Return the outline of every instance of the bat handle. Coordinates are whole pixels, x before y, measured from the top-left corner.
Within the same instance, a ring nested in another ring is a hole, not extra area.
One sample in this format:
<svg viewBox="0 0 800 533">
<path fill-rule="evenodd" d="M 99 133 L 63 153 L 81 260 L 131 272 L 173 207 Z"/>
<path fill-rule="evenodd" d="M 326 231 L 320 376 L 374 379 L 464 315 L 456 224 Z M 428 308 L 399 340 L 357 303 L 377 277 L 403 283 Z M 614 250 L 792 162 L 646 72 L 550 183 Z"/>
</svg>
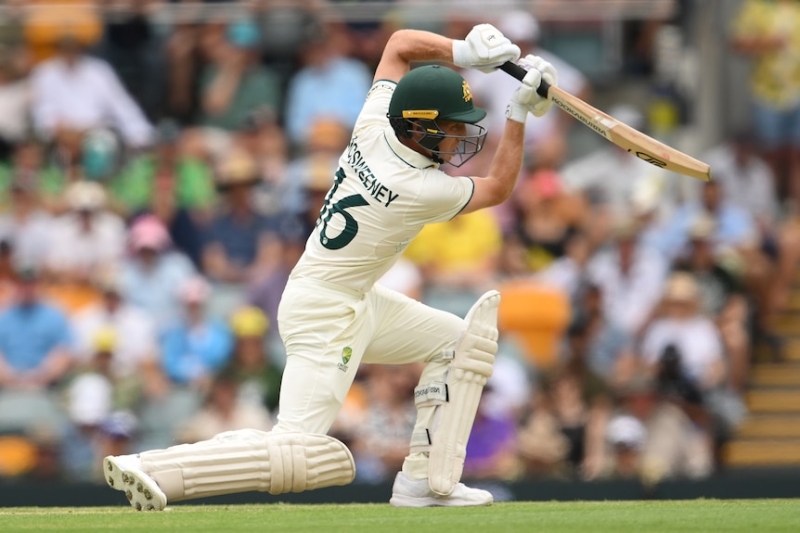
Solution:
<svg viewBox="0 0 800 533">
<path fill-rule="evenodd" d="M 516 79 L 522 81 L 527 73 L 527 71 L 519 65 L 509 61 L 502 64 L 499 68 Z M 548 92 L 550 88 L 550 84 L 543 79 L 537 89 L 537 93 L 544 98 L 548 98 Z"/>
</svg>

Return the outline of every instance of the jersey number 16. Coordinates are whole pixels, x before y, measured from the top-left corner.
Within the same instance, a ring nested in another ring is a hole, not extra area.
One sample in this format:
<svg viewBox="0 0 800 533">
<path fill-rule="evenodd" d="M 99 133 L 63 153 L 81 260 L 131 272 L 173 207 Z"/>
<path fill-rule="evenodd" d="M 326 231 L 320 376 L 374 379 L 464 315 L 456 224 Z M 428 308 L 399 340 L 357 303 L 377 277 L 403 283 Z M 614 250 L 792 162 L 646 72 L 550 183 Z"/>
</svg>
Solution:
<svg viewBox="0 0 800 533">
<path fill-rule="evenodd" d="M 350 208 L 368 205 L 368 201 L 360 194 L 351 195 L 344 198 L 331 205 L 332 198 L 345 176 L 343 169 L 339 168 L 335 174 L 334 184 L 327 194 L 320 212 L 316 225 L 322 225 L 320 232 L 320 242 L 326 249 L 335 250 L 343 248 L 354 239 L 358 231 L 358 223 L 352 215 L 346 211 Z M 327 232 L 329 223 L 334 214 L 340 214 L 345 219 L 345 225 L 340 234 L 334 237 L 328 237 Z"/>
</svg>

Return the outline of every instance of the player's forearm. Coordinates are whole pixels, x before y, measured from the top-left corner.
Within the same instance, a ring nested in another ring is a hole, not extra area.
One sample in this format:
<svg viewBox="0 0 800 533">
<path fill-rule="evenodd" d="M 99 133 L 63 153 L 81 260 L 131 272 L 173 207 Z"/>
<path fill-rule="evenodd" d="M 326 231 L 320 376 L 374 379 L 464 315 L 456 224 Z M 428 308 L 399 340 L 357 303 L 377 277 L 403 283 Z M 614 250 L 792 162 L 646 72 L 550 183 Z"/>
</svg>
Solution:
<svg viewBox="0 0 800 533">
<path fill-rule="evenodd" d="M 386 51 L 392 53 L 407 64 L 418 61 L 453 61 L 453 41 L 446 37 L 426 31 L 403 29 L 395 32 L 388 41 Z"/>
<path fill-rule="evenodd" d="M 504 131 L 490 167 L 489 178 L 493 180 L 497 189 L 498 204 L 509 198 L 514 188 L 522 166 L 524 147 L 524 124 L 511 120 L 507 120 Z"/>
</svg>

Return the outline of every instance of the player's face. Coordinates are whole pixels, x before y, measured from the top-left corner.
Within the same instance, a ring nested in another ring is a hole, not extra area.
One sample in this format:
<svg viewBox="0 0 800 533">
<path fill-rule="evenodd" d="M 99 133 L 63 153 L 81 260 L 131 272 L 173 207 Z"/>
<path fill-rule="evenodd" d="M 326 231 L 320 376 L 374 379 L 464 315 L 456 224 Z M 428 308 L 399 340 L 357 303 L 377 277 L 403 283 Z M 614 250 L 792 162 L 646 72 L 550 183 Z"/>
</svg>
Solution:
<svg viewBox="0 0 800 533">
<path fill-rule="evenodd" d="M 449 161 L 455 154 L 446 152 L 455 152 L 459 145 L 463 140 L 467 133 L 467 127 L 465 123 L 446 121 L 439 122 L 440 127 L 449 137 L 444 138 L 440 143 L 439 147 L 442 159 Z"/>
</svg>

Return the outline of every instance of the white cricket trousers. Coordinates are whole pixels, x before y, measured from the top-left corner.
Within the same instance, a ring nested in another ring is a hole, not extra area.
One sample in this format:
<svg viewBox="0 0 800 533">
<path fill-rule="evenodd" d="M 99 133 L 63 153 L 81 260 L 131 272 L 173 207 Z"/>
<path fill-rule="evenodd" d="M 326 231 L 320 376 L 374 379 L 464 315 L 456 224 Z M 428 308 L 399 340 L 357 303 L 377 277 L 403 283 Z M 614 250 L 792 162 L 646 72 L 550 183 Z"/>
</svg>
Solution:
<svg viewBox="0 0 800 533">
<path fill-rule="evenodd" d="M 454 350 L 457 341 L 466 327 L 463 319 L 450 313 L 432 308 L 378 284 L 364 294 L 319 281 L 306 279 L 289 279 L 278 310 L 278 326 L 287 354 L 281 389 L 278 422 L 273 430 L 326 434 L 331 427 L 344 401 L 361 362 L 379 364 L 427 363 L 419 383 L 443 381 L 449 362 L 441 356 L 446 352 Z M 402 470 L 411 478 L 427 478 L 427 454 L 412 453 L 406 459 Z M 434 413 L 432 408 L 423 408 L 418 412 L 415 433 L 428 428 Z"/>
</svg>

